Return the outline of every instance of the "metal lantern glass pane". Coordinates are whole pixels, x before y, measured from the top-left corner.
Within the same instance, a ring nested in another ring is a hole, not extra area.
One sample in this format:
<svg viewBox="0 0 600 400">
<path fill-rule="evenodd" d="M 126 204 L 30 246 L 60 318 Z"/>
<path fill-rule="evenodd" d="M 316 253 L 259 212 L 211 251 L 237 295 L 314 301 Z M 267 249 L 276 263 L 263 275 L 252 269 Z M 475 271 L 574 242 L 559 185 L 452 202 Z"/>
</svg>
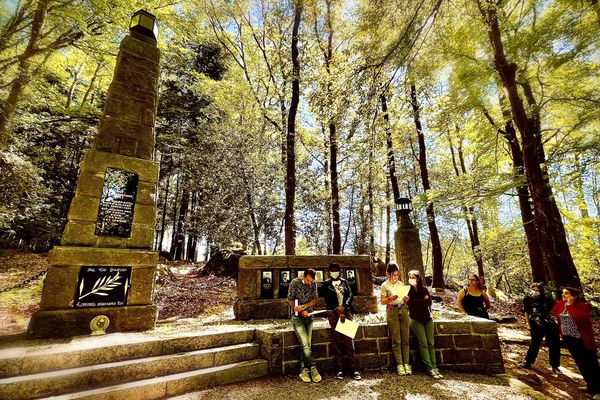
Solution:
<svg viewBox="0 0 600 400">
<path fill-rule="evenodd" d="M 398 198 L 396 204 L 396 210 L 402 214 L 407 214 L 411 212 L 412 210 L 412 203 L 410 199 L 408 198 Z"/>
<path fill-rule="evenodd" d="M 143 34 L 156 40 L 158 36 L 158 23 L 156 17 L 152 14 L 144 10 L 138 10 L 131 19 L 130 28 L 131 31 L 135 31 Z"/>
</svg>

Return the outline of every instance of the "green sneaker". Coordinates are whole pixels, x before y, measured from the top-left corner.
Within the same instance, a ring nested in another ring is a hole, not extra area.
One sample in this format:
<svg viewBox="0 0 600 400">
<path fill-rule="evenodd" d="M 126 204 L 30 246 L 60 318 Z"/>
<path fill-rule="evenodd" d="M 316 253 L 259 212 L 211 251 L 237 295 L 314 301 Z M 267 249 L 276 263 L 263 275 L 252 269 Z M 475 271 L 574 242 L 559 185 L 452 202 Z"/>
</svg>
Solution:
<svg viewBox="0 0 600 400">
<path fill-rule="evenodd" d="M 307 383 L 312 381 L 311 380 L 311 379 L 309 371 L 307 368 L 303 368 L 299 376 L 302 381 Z"/>
<path fill-rule="evenodd" d="M 398 375 L 402 376 L 407 375 L 406 372 L 404 365 L 400 364 L 398 364 L 397 367 L 397 371 Z"/>
<path fill-rule="evenodd" d="M 322 379 L 322 378 L 317 369 L 314 365 L 310 370 L 310 375 L 312 379 L 313 382 L 317 383 L 321 381 Z"/>
<path fill-rule="evenodd" d="M 412 375 L 412 369 L 410 365 L 408 364 L 404 364 L 404 368 L 406 375 Z"/>
</svg>

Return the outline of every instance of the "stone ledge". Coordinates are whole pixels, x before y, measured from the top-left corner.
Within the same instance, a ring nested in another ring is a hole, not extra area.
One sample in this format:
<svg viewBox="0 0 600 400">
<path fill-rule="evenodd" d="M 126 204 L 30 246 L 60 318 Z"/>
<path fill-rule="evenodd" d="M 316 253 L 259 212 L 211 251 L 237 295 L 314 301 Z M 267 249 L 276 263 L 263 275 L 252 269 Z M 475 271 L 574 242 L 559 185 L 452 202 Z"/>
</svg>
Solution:
<svg viewBox="0 0 600 400">
<path fill-rule="evenodd" d="M 50 265 L 73 265 L 126 266 L 156 266 L 158 259 L 158 252 L 147 250 L 125 249 L 103 248 L 81 247 L 57 246 L 50 252 L 49 259 Z"/>
<path fill-rule="evenodd" d="M 104 176 L 107 167 L 111 167 L 134 172 L 139 175 L 139 181 L 144 182 L 156 183 L 158 180 L 159 167 L 157 163 L 153 161 L 96 150 L 87 150 L 84 155 L 81 167 L 81 172 L 94 173 L 100 173 Z"/>
<path fill-rule="evenodd" d="M 144 306 L 133 306 L 77 309 L 59 310 L 41 310 L 34 313 L 29 323 L 28 332 L 30 338 L 53 338 L 68 337 L 80 335 L 89 335 L 91 331 L 89 325 L 91 320 L 98 315 L 107 315 L 111 322 L 107 329 L 107 333 L 115 332 L 142 331 L 153 329 L 155 325 L 157 314 L 157 307 L 153 305 Z"/>
</svg>

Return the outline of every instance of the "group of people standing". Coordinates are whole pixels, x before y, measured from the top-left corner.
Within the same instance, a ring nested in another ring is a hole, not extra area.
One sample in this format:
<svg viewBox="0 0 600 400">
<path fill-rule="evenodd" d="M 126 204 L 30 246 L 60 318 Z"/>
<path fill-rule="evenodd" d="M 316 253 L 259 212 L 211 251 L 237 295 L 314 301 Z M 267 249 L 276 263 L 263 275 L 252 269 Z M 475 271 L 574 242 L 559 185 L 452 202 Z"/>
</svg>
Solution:
<svg viewBox="0 0 600 400">
<path fill-rule="evenodd" d="M 533 283 L 530 287 L 530 294 L 524 298 L 523 302 L 526 319 L 527 328 L 530 332 L 531 342 L 524 361 L 519 367 L 531 369 L 536 359 L 544 337 L 549 351 L 549 362 L 554 373 L 561 374 L 560 365 L 560 339 L 573 358 L 587 385 L 579 387 L 592 395 L 594 400 L 600 400 L 600 369 L 591 317 L 591 307 L 582 297 L 580 292 L 576 288 L 566 287 L 562 289 L 562 299 L 556 301 L 546 292 L 542 283 Z"/>
<path fill-rule="evenodd" d="M 524 361 L 518 365 L 522 368 L 530 369 L 537 358 L 542 342 L 545 339 L 549 354 L 549 362 L 553 373 L 561 375 L 560 364 L 560 356 L 561 340 L 573 358 L 587 385 L 579 388 L 593 395 L 593 399 L 600 400 L 600 369 L 591 317 L 591 306 L 583 300 L 581 294 L 576 288 L 568 287 L 563 288 L 561 294 L 562 299 L 555 301 L 545 289 L 543 283 L 531 283 L 530 292 L 523 300 L 523 307 L 525 315 L 527 329 L 530 333 L 531 341 Z M 468 278 L 468 285 L 458 293 L 457 302 L 459 309 L 466 314 L 489 319 L 487 310 L 490 306 L 489 298 L 482 286 L 479 277 L 472 273 Z"/>
<path fill-rule="evenodd" d="M 560 375 L 560 337 L 572 356 L 587 385 L 580 388 L 592 394 L 594 399 L 600 400 L 600 370 L 591 318 L 591 308 L 575 288 L 563 288 L 562 299 L 555 302 L 540 283 L 533 283 L 529 294 L 523 301 L 527 327 L 531 334 L 531 342 L 524 361 L 519 366 L 523 368 L 531 368 L 538 355 L 544 337 L 549 350 L 549 360 L 553 372 Z M 431 313 L 432 298 L 418 270 L 408 271 L 408 292 L 401 278 L 398 265 L 390 262 L 387 267 L 387 279 L 380 287 L 380 303 L 386 306 L 386 318 L 398 375 L 412 375 L 409 354 L 409 329 L 417 340 L 422 361 L 429 375 L 435 379 L 444 378 L 437 368 L 434 344 L 434 325 Z M 347 280 L 341 277 L 339 265 L 334 263 L 329 265 L 329 278 L 323 284 L 323 291 L 327 309 L 327 317 L 333 332 L 333 347 L 337 368 L 336 379 L 342 379 L 346 373 L 358 381 L 362 378 L 355 367 L 353 339 L 335 330 L 338 323 L 344 323 L 346 319 L 352 319 L 352 307 L 353 293 Z M 311 346 L 313 320 L 311 314 L 319 299 L 315 279 L 316 271 L 310 268 L 305 270 L 303 276 L 293 279 L 290 285 L 287 300 L 293 311 L 291 322 L 301 346 L 301 368 L 300 379 L 305 382 L 320 382 L 322 378 L 317 369 Z M 462 313 L 489 319 L 490 300 L 478 276 L 472 273 L 468 278 L 468 285 L 459 291 L 457 304 Z"/>
</svg>

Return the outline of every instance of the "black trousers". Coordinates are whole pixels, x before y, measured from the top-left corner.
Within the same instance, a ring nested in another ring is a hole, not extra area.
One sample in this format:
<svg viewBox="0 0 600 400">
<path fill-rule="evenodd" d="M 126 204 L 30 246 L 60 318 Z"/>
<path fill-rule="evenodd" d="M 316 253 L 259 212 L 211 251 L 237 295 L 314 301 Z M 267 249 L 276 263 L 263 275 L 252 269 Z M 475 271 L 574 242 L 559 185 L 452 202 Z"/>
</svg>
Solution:
<svg viewBox="0 0 600 400">
<path fill-rule="evenodd" d="M 600 393 L 600 368 L 596 349 L 586 349 L 581 338 L 576 338 L 567 336 L 563 336 L 563 340 L 567 348 L 574 359 L 580 372 L 586 382 L 589 393 Z"/>
<path fill-rule="evenodd" d="M 549 359 L 551 367 L 556 368 L 560 367 L 560 337 L 558 327 L 556 324 L 539 326 L 532 324 L 531 327 L 531 343 L 527 352 L 525 360 L 526 364 L 533 364 L 537 357 L 542 341 L 545 337 L 549 352 Z"/>
<path fill-rule="evenodd" d="M 328 311 L 327 315 L 330 326 L 333 331 L 332 337 L 334 346 L 333 347 L 335 360 L 338 371 L 354 372 L 356 370 L 355 365 L 353 339 L 336 331 L 335 328 L 339 319 L 338 313 L 335 311 Z M 350 316 L 346 313 L 346 317 Z"/>
</svg>

